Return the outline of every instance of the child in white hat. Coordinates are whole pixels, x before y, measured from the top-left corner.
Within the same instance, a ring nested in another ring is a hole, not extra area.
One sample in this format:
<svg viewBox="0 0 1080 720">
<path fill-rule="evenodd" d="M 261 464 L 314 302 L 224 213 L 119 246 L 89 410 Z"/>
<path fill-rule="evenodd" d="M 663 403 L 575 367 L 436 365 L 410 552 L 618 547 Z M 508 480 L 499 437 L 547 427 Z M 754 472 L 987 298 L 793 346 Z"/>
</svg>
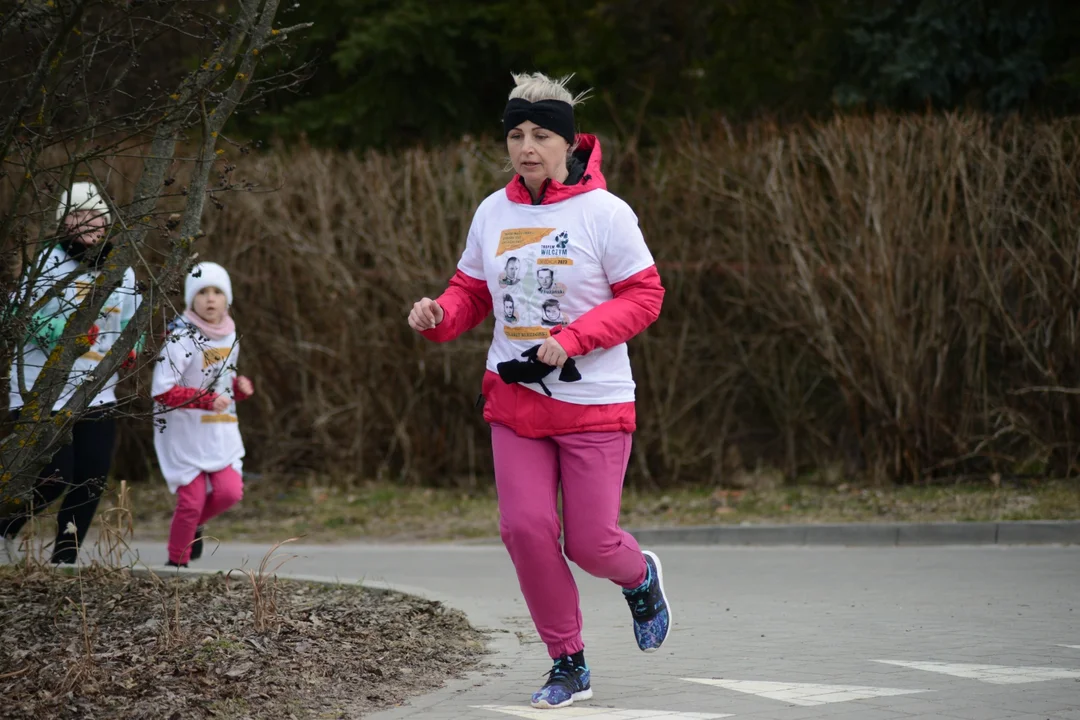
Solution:
<svg viewBox="0 0 1080 720">
<path fill-rule="evenodd" d="M 218 264 L 206 262 L 196 265 L 185 280 L 185 312 L 172 324 L 154 370 L 152 393 L 161 413 L 157 420 L 154 442 L 159 465 L 171 492 L 178 496 L 168 543 L 169 566 L 183 567 L 201 556 L 204 523 L 236 504 L 242 498 L 242 460 L 244 452 L 235 403 L 253 395 L 252 381 L 235 373 L 239 349 L 234 321 L 228 313 L 233 299 L 231 282 L 227 271 Z"/>
</svg>

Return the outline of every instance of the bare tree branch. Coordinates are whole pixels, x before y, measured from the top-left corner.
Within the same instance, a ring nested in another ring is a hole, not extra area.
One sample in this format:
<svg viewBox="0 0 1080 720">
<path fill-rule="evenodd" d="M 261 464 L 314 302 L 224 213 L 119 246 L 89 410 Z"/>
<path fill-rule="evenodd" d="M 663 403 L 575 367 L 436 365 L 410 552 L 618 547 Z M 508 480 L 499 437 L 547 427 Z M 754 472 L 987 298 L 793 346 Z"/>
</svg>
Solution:
<svg viewBox="0 0 1080 720">
<path fill-rule="evenodd" d="M 8 153 L 17 128 L 27 107 L 43 86 L 44 80 L 57 56 L 66 46 L 76 25 L 87 7 L 89 0 L 77 0 L 71 12 L 60 24 L 59 30 L 53 36 L 41 57 L 33 76 L 26 84 L 26 89 L 21 99 L 9 116 L 8 120 L 0 134 L 0 158 L 5 157 Z"/>
<path fill-rule="evenodd" d="M 3 173 L 18 172 L 0 219 L 1 252 L 8 253 L 8 242 L 17 243 L 21 258 L 20 281 L 0 319 L 0 330 L 17 346 L 14 361 L 24 402 L 13 432 L 0 441 L 0 499 L 25 496 L 53 450 L 69 440 L 72 426 L 112 379 L 184 275 L 195 254 L 206 199 L 223 190 L 235 189 L 227 180 L 233 165 L 224 166 L 219 185 L 211 191 L 208 180 L 222 152 L 216 148 L 223 128 L 243 102 L 265 50 L 284 39 L 272 26 L 280 0 L 239 0 L 239 15 L 226 23 L 217 18 L 201 20 L 180 5 L 139 15 L 130 5 L 96 4 L 91 0 L 70 0 L 71 12 L 35 19 L 41 48 L 32 71 L 0 79 L 0 84 L 18 89 L 19 101 L 2 126 Z M 66 319 L 66 335 L 48 356 L 31 388 L 26 388 L 22 370 L 22 340 L 35 314 L 60 295 L 83 270 L 61 279 L 44 293 L 31 292 L 44 273 L 45 252 L 34 262 L 25 237 L 31 229 L 38 238 L 38 248 L 52 236 L 52 212 L 63 189 L 80 176 L 92 178 L 108 197 L 99 169 L 108 175 L 115 164 L 137 156 L 143 161 L 129 204 L 108 200 L 113 216 L 113 247 L 89 291 Z M 91 374 L 86 376 L 60 410 L 53 414 L 75 363 L 86 347 L 79 334 L 93 324 L 132 266 L 146 275 L 144 299 Z M 156 84 L 142 97 L 129 92 L 130 80 L 138 67 L 139 50 L 161 34 L 200 38 L 194 27 L 223 32 L 204 37 L 214 48 L 195 69 L 183 72 L 169 93 Z M 166 226 L 160 219 L 162 201 L 172 202 L 180 195 L 171 189 L 177 162 L 190 167 L 178 233 L 170 234 L 164 252 L 153 249 L 149 234 Z M 195 154 L 176 152 L 196 125 L 201 136 Z M 24 127 L 21 119 L 40 96 L 41 106 L 34 127 Z M 92 6 L 97 23 L 79 31 L 78 24 Z M 131 103 L 116 113 L 108 103 L 117 96 Z M 102 75 L 89 81 L 95 67 Z"/>
</svg>

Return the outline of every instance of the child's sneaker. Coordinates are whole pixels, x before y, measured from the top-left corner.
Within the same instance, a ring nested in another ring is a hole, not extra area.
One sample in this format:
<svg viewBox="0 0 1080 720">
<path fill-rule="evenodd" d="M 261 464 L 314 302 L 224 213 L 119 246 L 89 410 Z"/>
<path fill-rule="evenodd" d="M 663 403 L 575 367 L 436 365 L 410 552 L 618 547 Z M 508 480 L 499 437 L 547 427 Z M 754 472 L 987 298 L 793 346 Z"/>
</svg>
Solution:
<svg viewBox="0 0 1080 720">
<path fill-rule="evenodd" d="M 579 700 L 587 700 L 592 698 L 590 679 L 590 672 L 584 660 L 583 651 L 571 656 L 563 656 L 555 660 L 547 682 L 543 687 L 532 696 L 531 704 L 534 708 L 549 709 L 563 708 Z"/>
<path fill-rule="evenodd" d="M 187 568 L 188 564 L 184 563 L 184 564 L 177 563 L 171 560 L 166 562 L 166 566 L 180 568 Z"/>
<path fill-rule="evenodd" d="M 660 648 L 669 634 L 671 625 L 671 614 L 663 586 L 662 568 L 658 557 L 652 551 L 644 551 L 648 571 L 645 581 L 638 588 L 631 590 L 624 589 L 623 593 L 629 605 L 634 621 L 634 631 L 638 646 L 643 652 L 652 652 Z"/>
<path fill-rule="evenodd" d="M 203 539 L 205 528 L 201 525 L 197 527 L 193 543 L 191 547 L 190 560 L 192 561 L 200 559 L 203 551 Z"/>
</svg>

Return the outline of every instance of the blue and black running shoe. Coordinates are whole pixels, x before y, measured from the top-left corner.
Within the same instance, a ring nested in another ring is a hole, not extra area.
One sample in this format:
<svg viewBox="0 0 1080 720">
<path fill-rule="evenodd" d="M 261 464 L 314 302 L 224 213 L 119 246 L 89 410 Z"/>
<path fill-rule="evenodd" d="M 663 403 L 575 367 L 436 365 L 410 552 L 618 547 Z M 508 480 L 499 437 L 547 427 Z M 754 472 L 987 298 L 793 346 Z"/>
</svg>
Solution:
<svg viewBox="0 0 1080 720">
<path fill-rule="evenodd" d="M 566 655 L 556 659 L 544 686 L 532 696 L 531 704 L 534 708 L 551 709 L 563 708 L 577 701 L 590 699 L 593 695 L 590 682 L 590 672 L 584 660 L 583 653 L 577 653 L 573 657 Z"/>
<path fill-rule="evenodd" d="M 634 590 L 622 590 L 633 616 L 635 637 L 639 648 L 645 652 L 653 652 L 660 648 L 667 638 L 671 628 L 671 613 L 664 589 L 662 567 L 658 557 L 652 551 L 644 551 L 648 572 L 643 584 Z"/>
</svg>

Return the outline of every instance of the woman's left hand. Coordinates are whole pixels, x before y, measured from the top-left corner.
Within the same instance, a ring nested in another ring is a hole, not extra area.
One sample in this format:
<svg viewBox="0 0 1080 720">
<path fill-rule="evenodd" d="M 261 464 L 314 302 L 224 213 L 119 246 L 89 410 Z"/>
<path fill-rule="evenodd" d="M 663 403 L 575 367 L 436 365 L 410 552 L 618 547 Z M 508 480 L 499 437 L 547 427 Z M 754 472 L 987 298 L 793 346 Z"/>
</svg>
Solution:
<svg viewBox="0 0 1080 720">
<path fill-rule="evenodd" d="M 252 381 L 248 378 L 244 376 L 241 376 L 236 379 L 238 391 L 246 396 L 252 396 L 254 393 L 254 389 Z"/>
<path fill-rule="evenodd" d="M 563 367 L 568 357 L 567 353 L 554 337 L 548 337 L 542 344 L 537 353 L 537 359 L 545 364 L 561 368 Z"/>
</svg>

